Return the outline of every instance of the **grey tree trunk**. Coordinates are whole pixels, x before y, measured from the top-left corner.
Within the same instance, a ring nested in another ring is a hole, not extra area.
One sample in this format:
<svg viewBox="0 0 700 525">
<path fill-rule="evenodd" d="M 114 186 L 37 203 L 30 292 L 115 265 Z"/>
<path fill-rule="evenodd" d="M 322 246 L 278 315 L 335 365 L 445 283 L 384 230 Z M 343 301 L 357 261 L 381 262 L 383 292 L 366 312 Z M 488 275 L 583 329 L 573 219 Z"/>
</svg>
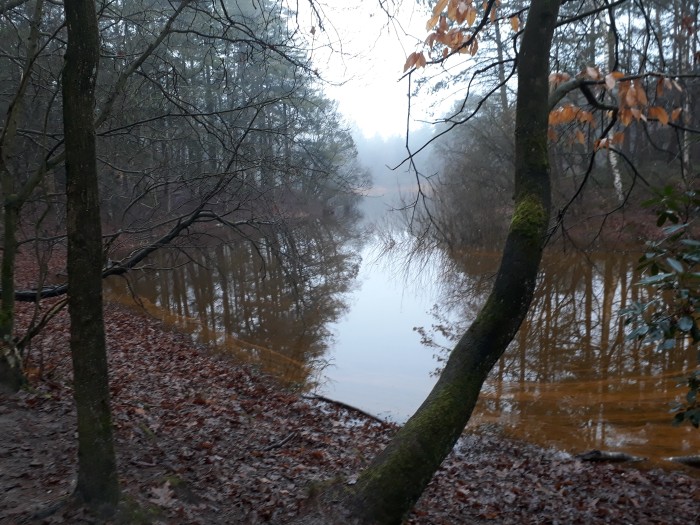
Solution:
<svg viewBox="0 0 700 525">
<path fill-rule="evenodd" d="M 119 493 L 109 399 L 108 370 L 103 319 L 102 294 L 102 238 L 97 175 L 94 118 L 96 77 L 99 60 L 99 35 L 94 0 L 65 0 L 65 10 L 68 38 L 63 77 L 63 105 L 67 182 L 67 226 L 68 246 L 67 261 L 69 296 L 68 304 L 71 323 L 70 342 L 74 373 L 74 390 L 78 419 L 78 477 L 75 495 L 102 515 L 113 514 L 118 503 Z"/>
</svg>

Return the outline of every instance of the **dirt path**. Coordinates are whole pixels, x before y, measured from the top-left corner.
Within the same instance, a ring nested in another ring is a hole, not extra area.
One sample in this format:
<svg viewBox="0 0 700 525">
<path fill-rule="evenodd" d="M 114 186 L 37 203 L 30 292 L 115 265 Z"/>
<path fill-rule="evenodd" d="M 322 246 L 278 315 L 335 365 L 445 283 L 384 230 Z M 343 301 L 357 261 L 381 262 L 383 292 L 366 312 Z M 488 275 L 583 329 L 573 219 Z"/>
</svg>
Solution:
<svg viewBox="0 0 700 525">
<path fill-rule="evenodd" d="M 164 329 L 158 322 L 114 305 L 106 311 L 112 380 L 113 407 L 121 481 L 125 497 L 142 505 L 144 522 L 167 524 L 231 524 L 282 523 L 300 512 L 320 481 L 339 476 L 351 479 L 391 436 L 396 427 L 357 416 L 352 411 L 285 391 L 250 367 L 240 367 L 227 358 L 214 356 L 192 344 L 187 336 Z M 446 462 L 407 522 L 411 524 L 432 525 L 468 523 L 700 523 L 700 479 L 686 474 L 585 463 L 563 453 L 513 441 L 493 430 L 467 434 Z M 34 379 L 31 391 L 0 399 L 0 524 L 72 524 L 95 523 L 78 509 L 63 508 L 49 516 L 38 518 L 34 514 L 69 493 L 74 483 L 76 464 L 75 438 L 65 317 L 60 317 L 32 348 L 31 356 L 44 358 L 44 369 L 51 372 L 50 381 Z"/>
<path fill-rule="evenodd" d="M 10 517 L 26 516 L 46 507 L 53 501 L 71 492 L 74 481 L 74 466 L 76 462 L 76 453 L 73 437 L 75 433 L 75 418 L 73 413 L 59 408 L 44 410 L 31 409 L 27 405 L 27 401 L 33 398 L 20 394 L 20 399 L 0 398 L 0 471 L 0 517 L 4 513 Z"/>
</svg>

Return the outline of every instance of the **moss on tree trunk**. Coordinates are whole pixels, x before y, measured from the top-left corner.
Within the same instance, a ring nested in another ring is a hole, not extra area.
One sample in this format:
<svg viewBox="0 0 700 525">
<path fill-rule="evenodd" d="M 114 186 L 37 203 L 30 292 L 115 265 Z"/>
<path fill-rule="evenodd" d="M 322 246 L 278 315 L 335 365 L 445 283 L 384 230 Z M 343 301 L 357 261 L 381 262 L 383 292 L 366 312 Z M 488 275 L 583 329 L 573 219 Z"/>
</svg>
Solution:
<svg viewBox="0 0 700 525">
<path fill-rule="evenodd" d="M 547 145 L 549 53 L 559 7 L 560 0 L 532 0 L 518 58 L 518 90 L 516 112 L 515 210 L 494 287 L 483 308 L 472 325 L 456 345 L 436 385 L 419 409 L 400 430 L 385 449 L 360 476 L 355 486 L 328 491 L 327 501 L 340 501 L 349 514 L 341 519 L 349 523 L 398 524 L 419 498 L 444 459 L 453 448 L 470 417 L 485 379 L 514 336 L 526 314 L 532 299 L 550 216 L 550 171 Z"/>
<path fill-rule="evenodd" d="M 67 222 L 68 244 L 67 262 L 69 290 L 70 340 L 74 372 L 74 390 L 78 419 L 78 458 L 79 464 L 76 496 L 105 516 L 115 511 L 119 493 L 109 400 L 108 372 L 102 306 L 102 238 L 96 160 L 94 120 L 95 97 L 94 93 L 99 59 L 99 35 L 94 0 L 65 0 L 65 6 L 68 40 L 63 77 L 63 103 L 67 181 Z"/>
</svg>

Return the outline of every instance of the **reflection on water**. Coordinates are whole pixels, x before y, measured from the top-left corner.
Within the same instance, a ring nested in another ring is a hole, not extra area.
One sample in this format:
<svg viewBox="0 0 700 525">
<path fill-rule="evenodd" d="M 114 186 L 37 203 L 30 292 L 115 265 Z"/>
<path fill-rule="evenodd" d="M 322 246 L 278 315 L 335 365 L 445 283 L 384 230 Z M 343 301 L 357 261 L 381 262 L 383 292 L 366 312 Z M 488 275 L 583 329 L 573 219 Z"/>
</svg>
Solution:
<svg viewBox="0 0 700 525">
<path fill-rule="evenodd" d="M 505 427 L 510 434 L 543 444 L 578 452 L 594 448 L 623 451 L 655 459 L 667 456 L 697 454 L 700 450 L 700 432 L 689 426 L 671 427 L 670 404 L 688 391 L 678 383 L 698 364 L 697 350 L 680 344 L 672 351 L 664 352 L 624 340 L 624 327 L 617 313 L 631 301 L 640 300 L 643 290 L 634 285 L 636 258 L 616 253 L 586 255 L 551 251 L 543 261 L 540 283 L 528 318 L 487 381 L 473 419 L 473 423 L 495 422 Z M 496 257 L 471 255 L 460 259 L 461 275 L 452 277 L 448 291 L 451 318 L 468 319 L 474 315 L 476 304 L 485 299 L 497 261 Z M 448 327 L 455 333 L 462 330 L 464 322 Z"/>
<path fill-rule="evenodd" d="M 354 250 L 344 248 L 338 237 L 338 231 L 319 226 L 310 231 L 297 230 L 284 250 L 261 237 L 257 239 L 236 239 L 204 249 L 162 251 L 150 259 L 144 270 L 131 273 L 129 285 L 119 278 L 106 283 L 106 296 L 110 299 L 133 304 L 134 300 L 153 315 L 190 332 L 201 342 L 209 344 L 220 351 L 231 353 L 240 359 L 254 363 L 291 385 L 310 385 L 323 360 L 331 340 L 331 334 L 327 327 L 345 310 L 344 293 L 348 291 L 358 270 L 359 260 Z"/>
<path fill-rule="evenodd" d="M 360 246 L 347 247 L 334 233 L 316 228 L 295 233 L 293 250 L 280 250 L 259 238 L 256 243 L 234 241 L 204 250 L 166 252 L 148 263 L 153 269 L 133 274 L 131 286 L 144 306 L 157 316 L 176 323 L 219 348 L 258 363 L 290 384 L 308 384 L 330 358 L 336 365 L 328 373 L 340 399 L 370 411 L 404 420 L 428 392 L 435 363 L 410 328 L 424 325 L 426 339 L 443 345 L 444 334 L 458 336 L 473 318 L 489 291 L 500 254 L 480 252 L 459 258 L 457 268 L 447 272 L 432 316 L 426 312 L 439 287 L 429 285 L 418 300 L 399 278 L 392 286 L 382 265 L 363 265 L 360 287 L 353 293 L 350 315 L 345 316 L 347 294 L 354 285 L 360 262 Z M 616 253 L 588 255 L 550 251 L 543 262 L 539 287 L 528 319 L 488 379 L 471 424 L 498 423 L 514 436 L 577 453 L 594 448 L 624 451 L 654 459 L 700 453 L 700 432 L 688 426 L 671 427 L 670 403 L 686 393 L 680 381 L 697 363 L 697 351 L 680 345 L 669 353 L 626 342 L 618 312 L 644 292 L 634 285 L 636 258 Z M 114 299 L 130 296 L 122 280 L 109 282 L 107 293 Z M 379 330 L 395 326 L 406 335 L 405 339 Z M 337 345 L 333 340 L 332 331 L 337 331 Z"/>
</svg>

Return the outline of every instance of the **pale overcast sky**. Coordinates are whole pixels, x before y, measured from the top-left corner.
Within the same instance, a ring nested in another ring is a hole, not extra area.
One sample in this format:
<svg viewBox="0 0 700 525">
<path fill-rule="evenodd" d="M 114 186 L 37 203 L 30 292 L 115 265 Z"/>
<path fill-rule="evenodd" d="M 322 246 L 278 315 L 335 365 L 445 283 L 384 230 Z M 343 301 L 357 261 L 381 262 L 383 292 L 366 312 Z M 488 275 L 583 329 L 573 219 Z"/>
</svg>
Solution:
<svg viewBox="0 0 700 525">
<path fill-rule="evenodd" d="M 334 52 L 328 57 L 319 52 L 314 63 L 330 81 L 344 83 L 340 86 L 328 86 L 326 90 L 328 97 L 338 100 L 340 109 L 349 124 L 355 125 L 369 138 L 376 136 L 383 138 L 405 134 L 406 129 L 408 84 L 406 80 L 400 81 L 406 56 L 417 49 L 417 45 L 427 36 L 425 25 L 430 16 L 427 8 L 412 0 L 403 0 L 392 22 L 381 9 L 378 1 L 358 2 L 353 5 L 341 0 L 326 0 L 328 4 L 324 11 L 330 22 L 326 28 L 326 32 L 336 36 L 331 39 L 342 42 L 342 49 L 336 43 Z M 420 105 L 412 107 L 412 115 L 420 117 Z M 419 124 L 413 122 L 412 131 Z"/>
</svg>

